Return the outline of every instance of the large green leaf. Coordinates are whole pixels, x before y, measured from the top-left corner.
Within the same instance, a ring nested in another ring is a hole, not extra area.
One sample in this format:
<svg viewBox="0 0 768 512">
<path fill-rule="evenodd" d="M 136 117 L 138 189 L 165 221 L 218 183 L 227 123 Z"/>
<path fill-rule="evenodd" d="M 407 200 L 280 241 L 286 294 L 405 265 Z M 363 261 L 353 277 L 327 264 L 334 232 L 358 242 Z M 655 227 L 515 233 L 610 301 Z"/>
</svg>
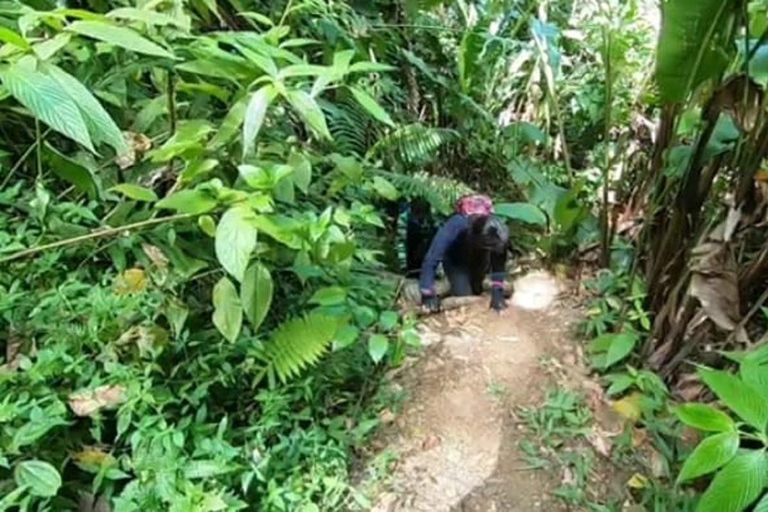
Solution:
<svg viewBox="0 0 768 512">
<path fill-rule="evenodd" d="M 752 512 L 768 512 L 768 494 L 765 494 L 761 500 L 756 504 Z"/>
<path fill-rule="evenodd" d="M 307 193 L 312 179 L 312 164 L 303 154 L 294 152 L 290 156 L 287 162 L 294 170 L 292 177 L 294 185 L 302 192 Z"/>
<path fill-rule="evenodd" d="M 326 123 L 325 116 L 320 108 L 313 98 L 305 92 L 300 90 L 293 90 L 288 92 L 287 98 L 290 103 L 307 125 L 315 132 L 324 138 L 328 139 L 332 139 Z"/>
<path fill-rule="evenodd" d="M 149 26 L 167 26 L 172 25 L 185 30 L 185 25 L 175 18 L 165 14 L 150 10 L 127 7 L 125 8 L 117 8 L 106 14 L 108 18 L 120 19 L 143 23 Z"/>
<path fill-rule="evenodd" d="M 62 480 L 60 475 L 56 468 L 47 462 L 38 460 L 29 460 L 18 463 L 14 471 L 14 478 L 17 485 L 27 487 L 32 495 L 44 497 L 51 497 L 56 495 L 62 484 Z"/>
<path fill-rule="evenodd" d="M 735 429 L 735 423 L 728 415 L 708 404 L 692 403 L 687 403 L 676 407 L 674 411 L 679 419 L 685 424 L 703 431 L 714 432 L 723 432 Z"/>
<path fill-rule="evenodd" d="M 735 376 L 725 371 L 718 371 L 700 367 L 699 372 L 702 379 L 723 402 L 730 409 L 750 425 L 762 433 L 768 424 L 768 403 L 758 392 Z"/>
<path fill-rule="evenodd" d="M 723 71 L 728 63 L 726 48 L 719 46 L 721 32 L 725 29 L 728 11 L 738 7 L 739 3 L 731 0 L 668 0 L 662 4 L 662 24 L 657 53 L 656 79 L 658 84 L 661 100 L 665 102 L 682 102 L 695 87 L 704 81 L 717 75 Z"/>
<path fill-rule="evenodd" d="M 249 155 L 253 150 L 257 136 L 263 124 L 269 106 L 274 99 L 277 93 L 274 85 L 267 85 L 252 94 L 245 111 L 243 130 L 243 152 L 244 156 Z"/>
<path fill-rule="evenodd" d="M 546 216 L 542 210 L 536 206 L 530 203 L 519 203 L 503 203 L 494 206 L 494 210 L 497 215 L 513 220 L 515 220 L 534 225 L 546 226 L 547 222 Z"/>
<path fill-rule="evenodd" d="M 731 431 L 713 435 L 704 439 L 688 457 L 685 462 L 678 477 L 677 482 L 683 482 L 688 481 L 713 472 L 728 463 L 736 454 L 739 447 L 739 435 L 737 431 Z"/>
<path fill-rule="evenodd" d="M 234 206 L 224 213 L 217 226 L 215 241 L 215 251 L 218 259 L 226 271 L 238 280 L 242 281 L 252 253 L 256 245 L 257 230 L 254 224 L 255 215 L 252 210 L 244 206 Z"/>
<path fill-rule="evenodd" d="M 89 90 L 77 79 L 56 66 L 48 66 L 46 69 L 49 73 L 69 95 L 74 102 L 78 106 L 87 125 L 92 139 L 97 142 L 104 142 L 113 147 L 118 154 L 125 152 L 127 145 L 126 141 L 115 122 Z"/>
<path fill-rule="evenodd" d="M 4 27 L 0 27 L 0 41 L 8 43 L 18 47 L 24 50 L 27 50 L 31 47 L 29 42 L 23 37 L 19 34 L 9 29 Z"/>
<path fill-rule="evenodd" d="M 208 212 L 214 209 L 217 205 L 217 199 L 204 190 L 193 189 L 191 190 L 182 190 L 164 198 L 155 205 L 156 208 L 173 210 L 179 213 L 196 215 Z"/>
<path fill-rule="evenodd" d="M 364 108 L 376 119 L 389 126 L 394 127 L 395 125 L 388 113 L 376 102 L 376 100 L 363 90 L 353 87 L 348 87 L 357 101 Z"/>
<path fill-rule="evenodd" d="M 145 38 L 131 29 L 99 21 L 76 21 L 68 26 L 68 30 L 76 33 L 85 36 L 117 46 L 121 47 L 130 51 L 148 55 L 173 59 L 176 57 L 167 50 L 153 42 Z"/>
<path fill-rule="evenodd" d="M 459 75 L 461 87 L 464 92 L 469 92 L 473 79 L 476 79 L 478 74 L 478 63 L 479 57 L 483 50 L 486 37 L 486 31 L 484 27 L 480 25 L 476 25 L 465 32 L 463 36 L 459 47 L 458 62 Z"/>
<path fill-rule="evenodd" d="M 754 450 L 736 456 L 717 474 L 698 504 L 697 512 L 740 512 L 744 510 L 760 496 L 766 483 L 766 454 L 761 450 Z"/>
<path fill-rule="evenodd" d="M 58 151 L 46 141 L 44 147 L 44 153 L 50 167 L 56 175 L 74 185 L 76 189 L 87 194 L 92 200 L 100 196 L 100 190 L 99 183 L 94 171 L 87 165 L 64 155 Z"/>
<path fill-rule="evenodd" d="M 0 71 L 0 79 L 13 97 L 28 109 L 41 121 L 57 131 L 81 144 L 90 150 L 94 150 L 87 125 L 79 108 L 58 82 L 48 75 L 41 73 L 34 69 L 32 61 L 26 59 Z"/>
<path fill-rule="evenodd" d="M 325 287 L 320 289 L 315 292 L 310 300 L 310 303 L 325 306 L 337 305 L 343 303 L 346 299 L 348 291 L 344 288 L 337 286 L 331 286 L 329 287 Z"/>
<path fill-rule="evenodd" d="M 273 295 L 273 281 L 270 272 L 265 266 L 260 263 L 254 263 L 246 270 L 241 287 L 241 300 L 246 316 L 252 325 L 254 330 L 258 329 L 269 311 Z"/>
<path fill-rule="evenodd" d="M 369 338 L 368 349 L 370 356 L 375 363 L 379 363 L 386 354 L 389 348 L 389 342 L 386 336 L 379 334 L 374 334 Z"/>
<path fill-rule="evenodd" d="M 214 307 L 213 322 L 216 327 L 225 338 L 231 342 L 236 341 L 241 329 L 243 312 L 241 303 L 234 285 L 228 278 L 222 277 L 213 289 L 213 301 Z"/>
<path fill-rule="evenodd" d="M 153 202 L 158 200 L 157 196 L 154 191 L 145 187 L 139 185 L 128 183 L 124 183 L 113 186 L 110 190 L 116 191 L 129 198 L 138 201 Z"/>
</svg>

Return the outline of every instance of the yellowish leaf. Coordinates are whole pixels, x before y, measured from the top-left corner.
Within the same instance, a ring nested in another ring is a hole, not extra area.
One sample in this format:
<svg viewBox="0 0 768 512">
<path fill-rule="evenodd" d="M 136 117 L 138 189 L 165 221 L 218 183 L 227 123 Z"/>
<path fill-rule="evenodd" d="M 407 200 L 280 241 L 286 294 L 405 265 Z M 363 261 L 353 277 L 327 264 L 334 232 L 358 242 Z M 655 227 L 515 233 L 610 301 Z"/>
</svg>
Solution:
<svg viewBox="0 0 768 512">
<path fill-rule="evenodd" d="M 614 410 L 626 420 L 635 423 L 641 418 L 642 413 L 641 408 L 642 394 L 635 392 L 620 400 L 613 402 L 612 407 Z"/>
<path fill-rule="evenodd" d="M 641 489 L 645 488 L 649 486 L 649 482 L 648 478 L 643 475 L 639 473 L 635 473 L 627 482 L 627 486 L 634 489 Z"/>
<path fill-rule="evenodd" d="M 146 274 L 142 269 L 136 268 L 127 270 L 116 279 L 116 293 L 119 295 L 123 295 L 142 292 L 146 289 Z"/>
<path fill-rule="evenodd" d="M 161 249 L 156 246 L 149 244 L 145 243 L 141 245 L 143 251 L 156 267 L 163 269 L 167 267 L 169 260 L 164 254 Z"/>
<path fill-rule="evenodd" d="M 116 465 L 116 459 L 110 454 L 96 447 L 87 446 L 73 456 L 76 463 L 84 469 L 90 471 L 95 471 L 104 466 L 111 466 Z"/>
</svg>

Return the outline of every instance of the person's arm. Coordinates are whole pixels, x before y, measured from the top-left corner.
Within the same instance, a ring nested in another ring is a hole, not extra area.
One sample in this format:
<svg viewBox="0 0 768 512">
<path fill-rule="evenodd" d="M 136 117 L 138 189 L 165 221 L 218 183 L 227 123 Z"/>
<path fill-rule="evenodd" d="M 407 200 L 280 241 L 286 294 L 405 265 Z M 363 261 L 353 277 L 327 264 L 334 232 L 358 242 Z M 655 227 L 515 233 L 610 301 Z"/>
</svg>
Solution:
<svg viewBox="0 0 768 512">
<path fill-rule="evenodd" d="M 438 264 L 444 260 L 446 252 L 456 240 L 467 228 L 467 219 L 459 215 L 455 215 L 446 222 L 438 231 L 434 237 L 422 265 L 420 280 L 420 287 L 422 294 L 429 295 L 435 295 L 435 275 Z"/>
</svg>

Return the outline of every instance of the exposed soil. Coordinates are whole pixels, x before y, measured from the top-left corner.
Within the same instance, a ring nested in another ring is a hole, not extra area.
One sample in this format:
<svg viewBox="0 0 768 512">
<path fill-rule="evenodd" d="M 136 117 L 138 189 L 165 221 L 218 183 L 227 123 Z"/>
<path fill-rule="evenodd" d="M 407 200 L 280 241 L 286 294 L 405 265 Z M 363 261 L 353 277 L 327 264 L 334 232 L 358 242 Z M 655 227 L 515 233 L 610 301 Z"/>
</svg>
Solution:
<svg viewBox="0 0 768 512">
<path fill-rule="evenodd" d="M 397 452 L 400 456 L 385 491 L 377 496 L 373 510 L 377 512 L 495 512 L 561 511 L 566 509 L 550 493 L 560 482 L 560 476 L 530 469 L 518 446 L 523 433 L 514 413 L 517 406 L 536 405 L 554 380 L 541 363 L 543 358 L 553 356 L 575 366 L 573 331 L 581 315 L 567 295 L 567 286 L 545 273 L 536 272 L 519 279 L 509 308 L 502 316 L 489 311 L 486 297 L 471 306 L 426 319 L 420 327 L 427 348 L 424 355 L 392 377 L 409 395 L 403 409 L 384 430 L 379 444 Z"/>
</svg>

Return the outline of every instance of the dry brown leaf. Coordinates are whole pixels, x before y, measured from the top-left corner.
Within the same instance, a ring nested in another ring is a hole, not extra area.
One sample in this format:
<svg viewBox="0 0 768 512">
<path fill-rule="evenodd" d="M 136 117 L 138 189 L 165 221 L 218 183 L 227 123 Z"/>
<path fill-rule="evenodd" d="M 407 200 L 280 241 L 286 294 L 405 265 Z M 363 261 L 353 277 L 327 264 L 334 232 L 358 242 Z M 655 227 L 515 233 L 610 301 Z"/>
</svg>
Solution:
<svg viewBox="0 0 768 512">
<path fill-rule="evenodd" d="M 116 282 L 116 293 L 119 295 L 123 295 L 141 292 L 145 290 L 147 285 L 146 274 L 142 269 L 137 268 L 133 268 L 127 270 L 117 277 Z"/>
<path fill-rule="evenodd" d="M 6 343 L 6 355 L 4 368 L 12 371 L 18 369 L 21 362 L 22 348 L 22 339 L 17 333 L 11 330 Z"/>
<path fill-rule="evenodd" d="M 421 446 L 424 451 L 428 451 L 435 448 L 441 444 L 441 440 L 439 436 L 435 435 L 428 435 L 423 441 Z"/>
<path fill-rule="evenodd" d="M 127 150 L 123 153 L 118 155 L 115 160 L 120 169 L 124 170 L 133 166 L 143 153 L 152 148 L 152 141 L 146 135 L 128 131 L 122 133 L 123 134 L 128 145 Z"/>
<path fill-rule="evenodd" d="M 379 420 L 384 424 L 389 424 L 396 420 L 396 415 L 391 411 L 389 409 L 385 408 L 379 414 Z"/>
<path fill-rule="evenodd" d="M 651 474 L 656 478 L 661 478 L 667 475 L 667 464 L 662 454 L 655 449 L 649 446 L 650 450 L 650 466 Z"/>
<path fill-rule="evenodd" d="M 77 416 L 84 417 L 91 416 L 103 408 L 112 408 L 123 403 L 126 399 L 125 394 L 126 388 L 120 385 L 114 386 L 105 385 L 91 390 L 82 390 L 74 393 L 69 396 L 68 402 L 72 410 Z"/>
<path fill-rule="evenodd" d="M 694 297 L 700 302 L 705 313 L 717 326 L 729 332 L 737 328 L 741 316 L 740 311 L 737 265 L 731 250 L 727 242 L 730 238 L 738 222 L 738 216 L 729 214 L 729 218 L 713 230 L 704 241 L 694 249 L 691 268 L 692 274 L 689 290 L 690 295 Z M 740 328 L 735 337 L 738 341 L 746 343 L 749 339 L 744 329 Z"/>
<path fill-rule="evenodd" d="M 156 267 L 163 269 L 167 267 L 169 261 L 160 248 L 151 244 L 143 243 L 142 248 L 143 251 Z"/>
<path fill-rule="evenodd" d="M 632 438 L 632 444 L 633 448 L 637 448 L 644 444 L 648 437 L 647 431 L 645 429 L 637 428 L 633 428 L 631 436 Z"/>
<path fill-rule="evenodd" d="M 594 427 L 592 431 L 587 437 L 588 440 L 597 453 L 607 458 L 610 457 L 612 449 L 612 443 L 606 434 L 606 433 Z"/>
</svg>

